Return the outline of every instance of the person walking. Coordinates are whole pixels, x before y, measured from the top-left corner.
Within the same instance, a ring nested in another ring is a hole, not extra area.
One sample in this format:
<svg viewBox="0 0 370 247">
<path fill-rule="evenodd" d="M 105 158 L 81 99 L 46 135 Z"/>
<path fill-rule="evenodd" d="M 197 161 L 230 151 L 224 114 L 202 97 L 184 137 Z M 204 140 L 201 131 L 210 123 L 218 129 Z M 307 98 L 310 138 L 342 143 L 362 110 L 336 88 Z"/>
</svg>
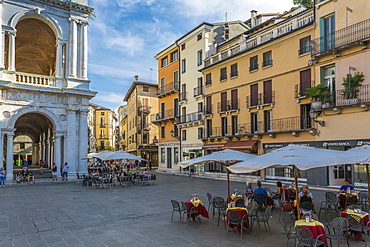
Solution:
<svg viewBox="0 0 370 247">
<path fill-rule="evenodd" d="M 67 162 L 65 162 L 62 168 L 62 181 L 64 180 L 68 181 L 68 177 L 69 167 Z"/>
<path fill-rule="evenodd" d="M 57 177 L 57 165 L 56 167 L 55 163 L 53 163 L 52 170 L 52 175 L 53 181 L 57 181 L 58 180 Z"/>
<path fill-rule="evenodd" d="M 40 160 L 39 167 L 40 171 L 40 175 L 43 175 L 44 161 Z"/>
<path fill-rule="evenodd" d="M 0 187 L 5 187 L 5 183 L 6 171 L 3 166 L 2 168 L 1 166 L 0 171 Z"/>
<path fill-rule="evenodd" d="M 148 163 L 148 167 L 151 172 L 152 169 L 152 162 L 150 160 Z"/>
</svg>

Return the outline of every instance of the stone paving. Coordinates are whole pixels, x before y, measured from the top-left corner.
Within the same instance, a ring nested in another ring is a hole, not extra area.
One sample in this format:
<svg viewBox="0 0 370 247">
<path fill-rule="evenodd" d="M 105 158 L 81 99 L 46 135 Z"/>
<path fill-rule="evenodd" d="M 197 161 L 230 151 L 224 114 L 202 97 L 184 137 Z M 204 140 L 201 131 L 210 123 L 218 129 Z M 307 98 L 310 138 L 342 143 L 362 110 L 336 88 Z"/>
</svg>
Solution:
<svg viewBox="0 0 370 247">
<path fill-rule="evenodd" d="M 181 201 L 188 200 L 192 193 L 197 193 L 204 203 L 208 205 L 206 194 L 208 192 L 215 196 L 226 197 L 226 181 L 161 174 L 157 174 L 156 185 L 144 186 L 116 187 L 109 189 L 94 189 L 82 186 L 73 182 L 61 182 L 34 184 L 23 186 L 14 185 L 0 188 L 1 198 L 0 205 L 1 209 L 0 220 L 0 246 L 36 246 L 133 246 L 249 246 L 285 246 L 286 238 L 278 218 L 279 209 L 274 209 L 270 223 L 272 236 L 265 232 L 264 227 L 256 228 L 256 235 L 245 233 L 242 241 L 239 234 L 231 232 L 226 237 L 226 231 L 221 223 L 217 228 L 217 218 L 204 219 L 200 222 L 180 223 L 178 213 L 174 215 L 174 221 L 170 221 L 172 209 L 170 199 Z M 324 196 L 324 190 L 312 190 L 318 205 Z M 237 188 L 242 191 L 245 183 L 237 182 L 231 182 L 231 189 Z M 351 240 L 350 246 L 364 246 L 364 243 Z M 290 218 L 286 216 L 287 223 L 294 223 Z M 294 246 L 291 239 L 289 246 Z M 266 187 L 274 188 L 273 184 Z M 346 242 L 340 242 L 344 246 Z"/>
</svg>

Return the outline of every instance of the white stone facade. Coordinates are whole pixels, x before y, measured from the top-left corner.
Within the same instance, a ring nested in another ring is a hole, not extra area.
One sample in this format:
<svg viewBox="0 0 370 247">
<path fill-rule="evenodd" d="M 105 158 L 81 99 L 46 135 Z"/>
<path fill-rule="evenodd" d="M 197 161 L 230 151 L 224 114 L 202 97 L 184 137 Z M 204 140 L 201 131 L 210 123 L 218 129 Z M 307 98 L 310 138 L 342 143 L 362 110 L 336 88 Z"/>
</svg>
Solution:
<svg viewBox="0 0 370 247">
<path fill-rule="evenodd" d="M 0 2 L 0 19 L 2 26 L 0 38 L 0 157 L 6 162 L 7 180 L 13 180 L 13 158 L 14 160 L 13 139 L 18 136 L 23 135 L 29 136 L 32 140 L 32 164 L 37 164 L 41 159 L 49 164 L 55 163 L 59 168 L 64 162 L 68 162 L 71 176 L 77 173 L 82 174 L 87 172 L 86 160 L 80 160 L 87 156 L 88 144 L 88 128 L 87 117 L 89 100 L 97 94 L 89 90 L 89 81 L 87 77 L 87 58 L 88 44 L 87 35 L 88 19 L 93 9 L 87 6 L 87 1 L 31 0 L 9 0 Z M 35 32 L 32 30 L 37 30 L 36 34 L 46 33 L 52 38 L 36 37 L 38 42 L 33 44 Z M 39 73 L 30 73 L 37 70 L 44 71 Z"/>
</svg>

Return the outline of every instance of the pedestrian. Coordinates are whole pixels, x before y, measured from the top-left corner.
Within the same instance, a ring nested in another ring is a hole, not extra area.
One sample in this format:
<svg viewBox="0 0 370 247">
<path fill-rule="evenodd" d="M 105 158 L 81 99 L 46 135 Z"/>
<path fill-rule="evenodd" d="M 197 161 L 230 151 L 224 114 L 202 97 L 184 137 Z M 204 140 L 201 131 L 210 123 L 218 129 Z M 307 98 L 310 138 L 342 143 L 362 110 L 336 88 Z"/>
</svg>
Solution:
<svg viewBox="0 0 370 247">
<path fill-rule="evenodd" d="M 0 187 L 5 187 L 5 183 L 6 171 L 3 166 L 2 168 L 1 166 L 0 171 Z"/>
<path fill-rule="evenodd" d="M 151 172 L 152 169 L 152 162 L 150 160 L 148 163 L 148 167 Z"/>
<path fill-rule="evenodd" d="M 56 167 L 55 163 L 53 163 L 52 170 L 52 175 L 53 181 L 57 181 L 58 180 L 57 177 L 57 165 Z"/>
<path fill-rule="evenodd" d="M 44 163 L 41 159 L 39 165 L 40 173 L 42 176 L 43 174 Z"/>
<path fill-rule="evenodd" d="M 65 162 L 62 168 L 62 181 L 64 180 L 68 181 L 68 177 L 69 167 L 67 162 Z"/>
</svg>

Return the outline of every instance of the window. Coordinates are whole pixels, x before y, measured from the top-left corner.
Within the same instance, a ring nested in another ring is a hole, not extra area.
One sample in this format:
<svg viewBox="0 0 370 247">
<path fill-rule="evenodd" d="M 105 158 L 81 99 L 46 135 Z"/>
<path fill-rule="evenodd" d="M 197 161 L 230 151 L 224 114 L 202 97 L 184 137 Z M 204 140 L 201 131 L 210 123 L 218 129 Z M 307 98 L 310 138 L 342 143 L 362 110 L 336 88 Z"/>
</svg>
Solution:
<svg viewBox="0 0 370 247">
<path fill-rule="evenodd" d="M 326 67 L 321 68 L 321 75 L 323 79 L 322 84 L 325 86 L 329 87 L 331 93 L 332 92 L 335 90 L 335 76 L 336 72 L 335 69 L 335 65 L 331 65 Z"/>
<path fill-rule="evenodd" d="M 148 145 L 149 143 L 149 134 L 148 133 L 144 133 L 143 136 L 143 140 L 142 140 L 144 145 Z"/>
<path fill-rule="evenodd" d="M 100 150 L 104 150 L 105 148 L 105 142 L 104 141 L 100 141 Z"/>
<path fill-rule="evenodd" d="M 160 119 L 164 119 L 165 117 L 165 102 L 161 102 L 161 108 L 160 115 Z"/>
<path fill-rule="evenodd" d="M 232 116 L 232 117 L 231 121 L 232 119 L 231 125 L 232 123 L 232 131 L 231 135 L 238 135 L 238 116 Z"/>
<path fill-rule="evenodd" d="M 226 112 L 228 110 L 227 103 L 228 103 L 227 100 L 227 92 L 223 92 L 222 94 L 221 92 L 221 110 L 220 108 L 219 112 Z"/>
<path fill-rule="evenodd" d="M 165 126 L 161 126 L 161 139 L 165 139 Z"/>
<path fill-rule="evenodd" d="M 272 130 L 272 112 L 271 110 L 267 110 L 265 111 L 264 112 L 264 132 L 271 132 Z"/>
<path fill-rule="evenodd" d="M 177 60 L 178 60 L 178 51 L 174 51 L 176 52 L 171 53 L 170 58 L 171 56 L 171 62 L 173 62 Z"/>
<path fill-rule="evenodd" d="M 177 102 L 179 102 L 178 98 L 175 98 L 174 101 L 174 116 L 177 117 L 179 116 L 179 109 L 178 111 L 179 107 L 179 103 Z"/>
<path fill-rule="evenodd" d="M 307 88 L 311 88 L 311 69 L 306 69 L 308 70 L 300 71 L 300 81 L 299 88 L 298 97 L 305 96 L 307 93 Z"/>
<path fill-rule="evenodd" d="M 182 71 L 181 69 L 182 73 L 185 73 L 186 71 L 186 59 L 184 59 L 186 58 L 182 59 L 181 64 L 182 69 L 181 67 Z"/>
<path fill-rule="evenodd" d="M 301 122 L 300 120 L 301 125 L 300 128 L 303 129 L 310 129 L 311 127 L 311 119 L 309 113 L 311 109 L 311 104 L 304 104 L 300 105 L 300 114 Z"/>
<path fill-rule="evenodd" d="M 161 67 L 164 67 L 168 65 L 168 58 L 166 57 L 162 59 L 161 62 Z"/>
<path fill-rule="evenodd" d="M 101 111 L 101 115 L 104 115 L 106 113 L 102 112 Z"/>
<path fill-rule="evenodd" d="M 181 137 L 182 141 L 186 141 L 186 130 L 182 130 L 181 135 Z"/>
<path fill-rule="evenodd" d="M 199 127 L 201 128 L 198 128 L 198 139 L 202 139 L 203 137 L 203 127 Z"/>
<path fill-rule="evenodd" d="M 100 130 L 100 138 L 105 138 L 105 133 L 104 129 L 102 130 Z"/>
<path fill-rule="evenodd" d="M 174 147 L 174 162 L 177 163 L 179 162 L 179 148 L 178 147 Z"/>
<path fill-rule="evenodd" d="M 101 127 L 104 127 L 105 118 L 103 117 L 100 118 L 100 123 Z"/>
<path fill-rule="evenodd" d="M 197 53 L 197 65 L 200 66 L 202 65 L 202 59 L 203 61 L 202 54 L 202 50 L 199 50 Z"/>
<path fill-rule="evenodd" d="M 312 37 L 308 36 L 307 37 L 300 39 L 299 48 L 299 55 L 307 53 L 309 53 L 311 50 L 310 42 L 311 38 Z"/>
<path fill-rule="evenodd" d="M 325 51 L 333 49 L 335 46 L 335 22 L 334 15 L 330 15 L 330 16 L 323 18 L 320 19 L 320 36 L 322 37 L 320 40 L 320 47 L 321 51 Z"/>
<path fill-rule="evenodd" d="M 19 143 L 19 149 L 25 149 L 25 143 Z"/>
<path fill-rule="evenodd" d="M 221 119 L 221 123 L 222 127 L 221 125 L 222 132 L 222 136 L 227 136 L 228 134 L 228 128 L 227 121 L 227 117 L 222 117 Z"/>
<path fill-rule="evenodd" d="M 149 92 L 149 87 L 145 86 L 143 86 L 143 92 Z"/>
<path fill-rule="evenodd" d="M 165 162 L 165 148 L 161 148 L 161 162 Z"/>
<path fill-rule="evenodd" d="M 220 70 L 220 81 L 226 80 L 227 78 L 227 71 L 226 67 L 222 68 Z"/>
<path fill-rule="evenodd" d="M 238 89 L 233 89 L 235 90 L 231 90 L 231 101 L 230 110 L 238 110 L 239 108 L 239 106 L 238 101 L 239 103 L 238 96 Z"/>
<path fill-rule="evenodd" d="M 270 51 L 263 53 L 263 67 L 272 66 L 272 52 Z"/>
<path fill-rule="evenodd" d="M 212 99 L 211 97 L 213 96 L 207 96 L 206 99 L 205 114 L 212 114 Z"/>
<path fill-rule="evenodd" d="M 250 101 L 250 106 L 257 106 L 259 103 L 258 97 L 259 99 L 258 90 L 258 84 L 255 84 L 250 86 L 250 93 L 251 91 L 250 98 L 251 98 Z"/>
<path fill-rule="evenodd" d="M 185 48 L 185 43 L 181 45 L 181 50 L 184 50 Z"/>
<path fill-rule="evenodd" d="M 238 69 L 237 62 L 236 64 L 232 64 L 231 67 L 231 72 L 230 77 L 232 78 L 233 77 L 237 77 L 238 75 Z"/>
<path fill-rule="evenodd" d="M 212 137 L 212 121 L 211 119 L 207 119 L 206 122 L 206 137 Z"/>
<path fill-rule="evenodd" d="M 255 113 L 251 113 L 251 132 L 253 133 L 257 133 L 259 132 L 258 123 L 259 125 L 258 120 L 258 112 L 253 112 Z"/>
<path fill-rule="evenodd" d="M 272 85 L 272 81 L 270 80 L 266 81 L 263 82 L 264 91 L 263 104 L 269 104 L 273 103 L 273 98 Z"/>
<path fill-rule="evenodd" d="M 207 73 L 209 74 L 206 74 L 206 78 L 205 85 L 211 85 L 212 84 L 211 73 Z"/>
<path fill-rule="evenodd" d="M 202 38 L 202 34 L 198 34 L 197 37 L 197 41 L 201 40 Z"/>
<path fill-rule="evenodd" d="M 179 80 L 179 75 L 178 71 L 174 71 L 173 76 L 173 80 L 174 82 L 178 82 Z M 177 89 L 178 91 L 178 88 Z"/>
<path fill-rule="evenodd" d="M 258 70 L 258 56 L 253 56 L 255 57 L 251 57 L 250 60 L 250 66 L 249 71 L 253 71 Z"/>
</svg>

